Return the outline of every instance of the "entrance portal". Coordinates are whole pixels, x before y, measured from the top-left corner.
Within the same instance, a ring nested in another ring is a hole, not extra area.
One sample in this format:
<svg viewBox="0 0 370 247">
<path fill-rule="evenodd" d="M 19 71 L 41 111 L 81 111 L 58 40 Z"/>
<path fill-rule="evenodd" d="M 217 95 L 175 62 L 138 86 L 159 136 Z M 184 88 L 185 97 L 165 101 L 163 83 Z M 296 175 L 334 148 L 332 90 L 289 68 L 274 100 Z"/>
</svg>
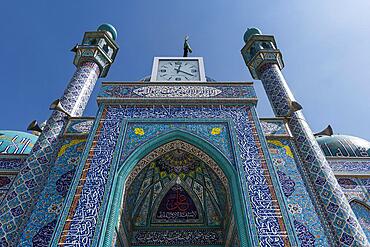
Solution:
<svg viewBox="0 0 370 247">
<path fill-rule="evenodd" d="M 208 155 L 196 147 L 180 140 L 175 140 L 157 148 L 139 161 L 126 180 L 124 195 L 117 241 L 117 246 L 197 246 L 201 245 L 222 246 L 238 245 L 238 238 L 230 192 L 229 181 L 217 163 Z"/>
</svg>

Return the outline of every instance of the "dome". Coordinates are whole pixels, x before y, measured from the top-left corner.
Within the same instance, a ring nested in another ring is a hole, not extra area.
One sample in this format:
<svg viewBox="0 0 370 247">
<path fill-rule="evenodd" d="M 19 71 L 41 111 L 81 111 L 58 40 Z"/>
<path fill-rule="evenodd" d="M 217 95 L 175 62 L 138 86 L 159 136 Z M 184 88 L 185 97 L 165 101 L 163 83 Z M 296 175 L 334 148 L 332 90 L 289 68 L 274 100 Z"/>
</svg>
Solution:
<svg viewBox="0 0 370 247">
<path fill-rule="evenodd" d="M 110 24 L 106 23 L 101 25 L 100 25 L 97 30 L 100 31 L 105 31 L 109 32 L 112 36 L 113 40 L 116 40 L 117 36 L 117 32 L 115 28 Z"/>
<path fill-rule="evenodd" d="M 256 35 L 262 34 L 262 33 L 259 29 L 255 28 L 248 28 L 244 34 L 243 38 L 245 43 L 247 43 L 248 40 L 251 36 Z"/>
<path fill-rule="evenodd" d="M 4 130 L 0 130 L 0 155 L 3 154 L 29 154 L 35 143 L 38 137 L 38 136 L 25 132 L 18 131 Z"/>
<path fill-rule="evenodd" d="M 324 153 L 328 157 L 370 157 L 370 142 L 360 138 L 352 136 L 344 135 L 333 135 L 329 136 L 323 135 L 315 137 Z"/>
</svg>

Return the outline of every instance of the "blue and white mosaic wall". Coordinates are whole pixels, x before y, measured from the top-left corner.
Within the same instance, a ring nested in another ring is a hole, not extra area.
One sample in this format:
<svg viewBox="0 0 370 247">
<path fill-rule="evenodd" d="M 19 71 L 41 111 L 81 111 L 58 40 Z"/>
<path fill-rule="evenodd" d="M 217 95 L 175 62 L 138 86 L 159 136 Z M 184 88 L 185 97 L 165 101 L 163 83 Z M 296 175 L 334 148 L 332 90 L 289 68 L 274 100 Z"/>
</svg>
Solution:
<svg viewBox="0 0 370 247">
<path fill-rule="evenodd" d="M 0 204 L 4 197 L 12 185 L 27 156 L 30 152 L 34 145 L 37 139 L 37 136 L 25 132 L 4 130 L 0 130 Z"/>
<path fill-rule="evenodd" d="M 96 243 L 104 216 L 106 203 L 110 194 L 110 186 L 117 164 L 111 162 L 117 145 L 123 145 L 118 140 L 119 134 L 122 130 L 122 119 L 167 119 L 172 122 L 177 119 L 202 120 L 208 119 L 209 122 L 224 120 L 228 121 L 233 125 L 234 133 L 236 137 L 238 169 L 242 178 L 248 217 L 255 220 L 251 225 L 253 234 L 252 239 L 262 245 L 281 246 L 290 245 L 287 236 L 287 231 L 281 217 L 282 214 L 269 169 L 264 158 L 256 128 L 249 107 L 204 106 L 194 107 L 166 106 L 149 106 L 135 107 L 107 106 L 101 109 L 101 117 L 96 123 L 96 133 L 90 141 L 77 176 L 84 179 L 76 179 L 73 185 L 75 195 L 68 198 L 68 204 L 63 212 L 62 220 L 67 224 L 58 226 L 57 239 L 54 240 L 53 244 L 71 244 L 77 241 L 91 245 Z M 223 125 L 212 123 L 212 128 L 205 126 L 203 133 L 199 135 L 206 139 L 212 137 L 212 131 L 221 136 Z M 145 139 L 145 133 L 156 133 L 157 128 L 148 129 L 144 123 L 130 134 L 132 135 L 142 135 Z M 195 124 L 179 124 L 178 128 L 190 127 L 190 132 L 198 134 L 202 129 L 192 128 Z M 229 150 L 216 142 L 217 147 L 222 153 Z M 175 128 L 169 124 L 160 128 Z M 229 153 L 228 158 L 232 158 Z"/>
<path fill-rule="evenodd" d="M 43 191 L 42 192 L 35 207 L 23 232 L 19 246 L 48 246 L 50 241 L 66 196 L 68 192 L 70 184 L 73 178 L 75 171 L 75 169 L 79 161 L 87 139 L 78 139 L 68 138 L 64 140 L 63 144 L 59 150 L 55 164 L 49 176 Z"/>
<path fill-rule="evenodd" d="M 264 134 L 267 137 L 290 137 L 291 135 L 286 123 L 284 119 L 281 119 L 276 118 L 272 119 L 260 119 L 261 126 Z"/>
<path fill-rule="evenodd" d="M 92 118 L 73 118 L 69 120 L 69 121 L 64 132 L 64 135 L 67 136 L 71 136 L 71 135 L 75 136 L 88 135 L 92 126 L 94 122 L 94 119 Z"/>
<path fill-rule="evenodd" d="M 343 175 L 337 176 L 338 183 L 341 185 L 343 191 L 347 198 L 350 202 L 351 207 L 357 218 L 368 239 L 370 240 L 370 184 L 370 180 L 369 176 L 365 174 L 365 176 Z"/>
<path fill-rule="evenodd" d="M 198 136 L 203 138 L 213 145 L 217 147 L 218 150 L 226 156 L 230 163 L 231 163 L 235 166 L 234 152 L 231 146 L 230 127 L 228 122 L 220 121 L 198 121 L 194 122 L 174 121 L 170 123 L 166 121 L 157 123 L 137 121 L 133 120 L 128 122 L 125 132 L 126 137 L 123 145 L 124 149 L 121 161 L 123 162 L 134 150 L 147 141 L 157 136 L 171 131 L 178 130 Z"/>
<path fill-rule="evenodd" d="M 8 191 L 14 180 L 17 174 L 17 172 L 2 172 L 4 171 L 0 172 L 0 202 L 1 202 Z"/>
<path fill-rule="evenodd" d="M 369 241 L 370 239 L 370 172 L 370 160 L 365 158 L 343 158 L 345 157 L 337 158 L 329 157 L 328 160 L 331 167 L 336 175 L 337 180 L 343 191 L 346 197 L 350 203 L 350 205 Z"/>
<path fill-rule="evenodd" d="M 4 233 L 0 241 L 5 245 L 19 241 L 19 235 L 27 219 L 31 212 L 29 211 L 34 205 L 35 201 L 33 198 L 38 197 L 47 179 L 60 143 L 62 135 L 68 121 L 68 119 L 64 113 L 54 110 L 48 120 L 42 132 L 38 138 L 30 154 L 25 161 L 25 163 L 10 189 L 11 197 L 7 197 L 0 203 L 0 217 L 3 217 L 0 227 Z M 99 66 L 93 62 L 84 62 L 78 67 L 60 100 L 61 103 L 65 110 L 73 116 L 81 116 L 100 72 Z M 14 199 L 16 203 L 10 201 Z"/>
<path fill-rule="evenodd" d="M 368 239 L 370 239 L 370 207 L 367 205 L 365 205 L 357 201 L 352 201 L 350 204 L 358 220 Z"/>
<path fill-rule="evenodd" d="M 266 64 L 260 67 L 260 77 L 276 116 L 290 116 L 288 124 L 300 156 L 304 164 L 301 169 L 314 187 L 313 189 L 309 188 L 311 194 L 314 194 L 315 203 L 317 208 L 321 208 L 322 214 L 320 214 L 321 218 L 325 220 L 327 227 L 332 229 L 328 231 L 331 243 L 338 245 L 354 246 L 359 245 L 368 245 L 367 239 L 355 217 L 345 196 L 336 180 L 332 171 L 311 130 L 304 117 L 303 113 L 299 110 L 292 113 L 290 107 L 290 102 L 295 100 L 277 64 Z"/>
<path fill-rule="evenodd" d="M 345 196 L 335 178 L 333 173 L 310 128 L 302 112 L 302 107 L 294 107 L 300 105 L 295 103 L 295 99 L 281 71 L 284 66 L 281 52 L 277 47 L 273 36 L 269 35 L 262 35 L 257 29 L 251 29 L 255 31 L 248 30 L 245 34 L 245 45 L 242 49 L 241 52 L 247 66 L 252 74 L 253 78 L 261 80 L 276 117 L 287 117 L 289 127 L 300 157 L 304 164 L 302 168 L 302 175 L 307 178 L 310 186 L 307 186 L 314 201 L 316 208 L 320 209 L 320 218 L 324 221 L 326 226 L 329 230 L 327 236 L 331 244 L 348 246 L 369 245 L 368 241 L 348 203 Z"/>
<path fill-rule="evenodd" d="M 287 140 L 277 139 L 275 140 L 268 140 L 268 142 L 270 153 L 274 163 L 274 167 L 278 175 L 281 186 L 286 199 L 287 206 L 289 210 L 289 215 L 295 227 L 295 233 L 300 242 L 300 246 L 328 246 L 329 244 L 324 229 L 316 212 L 313 204 L 297 166 L 303 165 L 301 163 L 297 163 L 297 156 L 293 148 L 291 141 Z"/>
</svg>

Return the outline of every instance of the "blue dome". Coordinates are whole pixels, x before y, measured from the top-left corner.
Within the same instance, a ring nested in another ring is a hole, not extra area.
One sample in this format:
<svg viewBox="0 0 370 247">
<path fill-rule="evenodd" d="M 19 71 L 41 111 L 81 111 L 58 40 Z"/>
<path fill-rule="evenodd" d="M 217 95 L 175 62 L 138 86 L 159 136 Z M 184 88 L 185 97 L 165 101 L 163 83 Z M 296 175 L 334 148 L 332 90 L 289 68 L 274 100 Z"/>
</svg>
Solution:
<svg viewBox="0 0 370 247">
<path fill-rule="evenodd" d="M 113 25 L 105 23 L 105 24 L 100 25 L 97 30 L 100 31 L 105 31 L 109 32 L 112 36 L 113 40 L 116 40 L 117 36 L 117 32 Z"/>
<path fill-rule="evenodd" d="M 324 153 L 328 157 L 370 157 L 370 142 L 360 138 L 352 136 L 344 135 L 334 135 L 328 136 L 323 135 L 315 137 Z"/>
<path fill-rule="evenodd" d="M 262 34 L 262 33 L 259 29 L 255 28 L 248 28 L 244 34 L 243 38 L 245 43 L 247 43 L 247 42 L 251 36 L 256 35 Z"/>
<path fill-rule="evenodd" d="M 25 132 L 18 131 L 4 130 L 0 130 L 0 155 L 3 154 L 29 154 L 35 143 L 38 137 L 38 136 Z"/>
</svg>

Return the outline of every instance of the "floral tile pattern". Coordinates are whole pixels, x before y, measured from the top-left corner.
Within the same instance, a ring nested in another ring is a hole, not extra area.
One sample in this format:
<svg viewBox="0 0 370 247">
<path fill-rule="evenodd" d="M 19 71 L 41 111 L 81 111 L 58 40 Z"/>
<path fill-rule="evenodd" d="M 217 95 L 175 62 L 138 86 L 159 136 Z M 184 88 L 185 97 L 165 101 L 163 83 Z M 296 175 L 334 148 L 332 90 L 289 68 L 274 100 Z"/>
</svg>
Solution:
<svg viewBox="0 0 370 247">
<path fill-rule="evenodd" d="M 57 159 L 44 188 L 21 237 L 20 246 L 48 246 L 64 201 L 76 168 L 83 150 L 86 143 L 86 139 L 80 139 L 68 138 L 64 140 L 63 144 L 59 150 Z"/>
<path fill-rule="evenodd" d="M 294 223 L 297 236 L 300 241 L 301 246 L 325 246 L 329 245 L 324 229 L 315 211 L 314 206 L 308 193 L 303 180 L 297 166 L 301 166 L 301 163 L 297 163 L 297 156 L 293 150 L 292 142 L 288 140 L 268 140 L 269 150 L 270 148 L 270 154 L 273 160 L 274 166 L 279 176 L 279 181 L 286 197 L 287 206 L 289 210 L 289 215 Z"/>
<path fill-rule="evenodd" d="M 288 241 L 285 227 L 283 222 L 279 220 L 276 214 L 281 214 L 277 198 L 270 180 L 268 169 L 262 167 L 266 165 L 263 156 L 249 107 L 203 106 L 204 107 L 152 106 L 132 107 L 106 106 L 98 123 L 97 132 L 93 139 L 93 145 L 89 144 L 87 160 L 82 162 L 85 168 L 79 167 L 79 175 L 87 178 L 73 185 L 82 188 L 74 196 L 69 198 L 66 207 L 70 209 L 62 214 L 70 224 L 58 227 L 59 243 L 71 244 L 77 241 L 85 243 L 89 245 L 95 243 L 99 229 L 99 222 L 102 222 L 104 204 L 99 203 L 110 193 L 106 183 L 110 183 L 115 169 L 112 165 L 113 154 L 121 128 L 123 119 L 151 118 L 176 120 L 177 119 L 213 119 L 217 121 L 224 119 L 233 123 L 237 140 L 240 163 L 238 167 L 246 182 L 243 186 L 246 194 L 245 200 L 250 202 L 251 211 L 246 214 L 252 214 L 255 226 L 256 236 L 261 245 L 284 246 Z M 131 134 L 137 137 L 144 137 L 151 130 L 144 125 L 140 126 L 136 125 L 141 131 L 131 131 Z M 214 128 L 216 123 L 212 123 L 210 127 Z"/>
</svg>

